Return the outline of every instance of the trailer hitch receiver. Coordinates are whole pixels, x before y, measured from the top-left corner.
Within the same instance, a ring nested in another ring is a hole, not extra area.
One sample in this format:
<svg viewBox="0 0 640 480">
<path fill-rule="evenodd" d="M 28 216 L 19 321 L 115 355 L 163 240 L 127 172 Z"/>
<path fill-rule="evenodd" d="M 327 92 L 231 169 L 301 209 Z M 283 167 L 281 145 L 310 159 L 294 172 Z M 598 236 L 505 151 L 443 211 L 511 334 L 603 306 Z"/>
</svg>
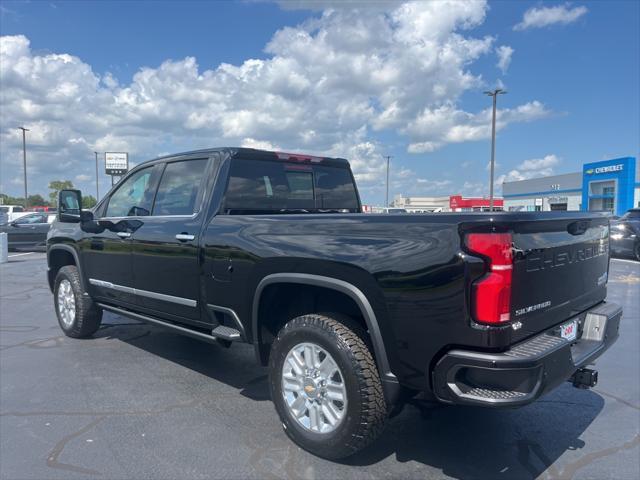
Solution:
<svg viewBox="0 0 640 480">
<path fill-rule="evenodd" d="M 569 380 L 572 382 L 573 386 L 577 388 L 586 389 L 594 387 L 597 385 L 598 377 L 598 372 L 595 370 L 585 368 L 581 368 L 575 372 Z"/>
</svg>

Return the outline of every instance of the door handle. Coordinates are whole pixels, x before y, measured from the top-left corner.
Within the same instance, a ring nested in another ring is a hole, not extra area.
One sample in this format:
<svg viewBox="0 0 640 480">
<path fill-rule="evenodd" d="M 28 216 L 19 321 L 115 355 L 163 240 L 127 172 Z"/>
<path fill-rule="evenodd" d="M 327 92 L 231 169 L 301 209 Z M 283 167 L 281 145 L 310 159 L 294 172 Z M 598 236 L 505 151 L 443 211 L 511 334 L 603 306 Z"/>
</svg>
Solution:
<svg viewBox="0 0 640 480">
<path fill-rule="evenodd" d="M 123 239 L 126 239 L 130 237 L 131 235 L 131 233 L 129 232 L 117 232 L 117 236 L 118 236 Z"/>
<path fill-rule="evenodd" d="M 180 233 L 175 235 L 175 238 L 180 241 L 184 242 L 185 241 L 190 241 L 194 240 L 195 236 L 190 234 L 182 233 Z"/>
</svg>

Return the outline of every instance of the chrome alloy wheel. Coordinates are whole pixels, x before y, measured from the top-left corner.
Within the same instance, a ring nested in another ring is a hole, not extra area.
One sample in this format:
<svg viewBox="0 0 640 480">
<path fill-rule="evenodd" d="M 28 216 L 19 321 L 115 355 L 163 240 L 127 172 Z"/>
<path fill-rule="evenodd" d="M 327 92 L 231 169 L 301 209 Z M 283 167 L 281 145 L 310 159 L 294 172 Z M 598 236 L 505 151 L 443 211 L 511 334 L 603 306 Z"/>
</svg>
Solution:
<svg viewBox="0 0 640 480">
<path fill-rule="evenodd" d="M 66 327 L 71 327 L 75 319 L 76 313 L 76 305 L 75 298 L 70 281 L 64 278 L 60 283 L 58 288 L 57 297 L 58 309 L 61 320 Z"/>
<path fill-rule="evenodd" d="M 282 394 L 292 417 L 307 430 L 317 433 L 328 433 L 334 431 L 340 424 L 345 417 L 347 406 L 347 392 L 344 378 L 337 364 L 328 352 L 318 345 L 313 343 L 305 342 L 294 346 L 288 353 L 283 364 L 282 375 Z"/>
</svg>

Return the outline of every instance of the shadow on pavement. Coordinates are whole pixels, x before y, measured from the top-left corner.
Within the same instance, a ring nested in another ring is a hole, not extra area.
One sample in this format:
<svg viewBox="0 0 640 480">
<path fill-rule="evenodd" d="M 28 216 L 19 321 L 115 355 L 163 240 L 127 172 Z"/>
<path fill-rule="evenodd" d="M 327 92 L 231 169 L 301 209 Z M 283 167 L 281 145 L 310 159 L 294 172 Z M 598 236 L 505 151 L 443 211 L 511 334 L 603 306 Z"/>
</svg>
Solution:
<svg viewBox="0 0 640 480">
<path fill-rule="evenodd" d="M 242 395 L 256 401 L 271 400 L 267 380 L 267 369 L 257 364 L 252 345 L 242 344 L 233 345 L 229 348 L 186 337 L 162 328 L 126 319 L 126 323 L 111 323 L 110 313 L 100 330 L 95 334 L 93 338 L 108 338 L 120 340 L 189 369 L 238 389 Z"/>
<path fill-rule="evenodd" d="M 560 456 L 568 450 L 579 450 L 586 444 L 579 438 L 604 407 L 604 399 L 591 391 L 572 391 L 573 387 L 566 386 L 533 404 L 519 409 L 497 410 L 478 407 L 467 407 L 426 404 L 405 407 L 405 412 L 396 419 L 379 441 L 361 453 L 345 461 L 349 465 L 372 465 L 393 454 L 399 462 L 416 461 L 440 470 L 448 476 L 464 479 L 481 478 L 535 478 L 551 467 L 551 477 L 561 476 L 552 466 Z M 562 398 L 568 395 L 572 397 L 579 394 L 579 403 Z"/>
<path fill-rule="evenodd" d="M 548 469 L 552 477 L 562 476 L 552 464 L 567 450 L 580 450 L 584 445 L 580 437 L 604 407 L 604 398 L 591 391 L 577 390 L 567 384 L 531 405 L 517 409 L 493 409 L 439 405 L 414 400 L 392 419 L 380 439 L 362 452 L 339 463 L 352 466 L 368 466 L 376 464 L 391 456 L 400 462 L 419 462 L 441 471 L 448 476 L 464 479 L 487 478 L 503 478 L 508 479 L 535 478 Z M 270 400 L 266 369 L 257 365 L 251 345 L 237 344 L 228 349 L 196 340 L 151 325 L 129 323 L 124 325 L 106 323 L 95 337 L 117 339 L 238 389 L 240 394 L 255 401 Z"/>
</svg>

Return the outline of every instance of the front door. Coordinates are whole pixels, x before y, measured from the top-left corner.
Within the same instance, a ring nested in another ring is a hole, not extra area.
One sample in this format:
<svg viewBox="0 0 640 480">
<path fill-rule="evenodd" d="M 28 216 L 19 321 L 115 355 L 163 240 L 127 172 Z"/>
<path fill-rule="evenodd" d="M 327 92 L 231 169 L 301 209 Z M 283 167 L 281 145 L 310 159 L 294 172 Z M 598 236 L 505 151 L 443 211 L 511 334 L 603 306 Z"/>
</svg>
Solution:
<svg viewBox="0 0 640 480">
<path fill-rule="evenodd" d="M 144 223 L 132 235 L 132 257 L 134 284 L 141 306 L 153 311 L 155 315 L 174 320 L 188 319 L 197 323 L 200 319 L 200 279 L 202 266 L 199 257 L 200 230 L 206 215 L 204 196 L 208 177 L 209 158 L 201 158 L 177 161 L 168 161 L 160 178 L 151 215 L 144 218 Z"/>
<path fill-rule="evenodd" d="M 85 276 L 88 282 L 91 295 L 102 300 L 125 305 L 135 305 L 139 303 L 134 291 L 134 285 L 132 271 L 131 239 L 133 232 L 131 228 L 125 228 L 120 231 L 105 228 L 96 233 L 86 233 L 80 244 Z M 152 205 L 155 179 L 158 168 L 153 165 L 134 172 L 124 180 L 110 195 L 106 202 L 106 206 L 101 207 L 96 220 L 108 221 L 115 224 L 141 223 L 137 220 L 145 221 Z"/>
</svg>

